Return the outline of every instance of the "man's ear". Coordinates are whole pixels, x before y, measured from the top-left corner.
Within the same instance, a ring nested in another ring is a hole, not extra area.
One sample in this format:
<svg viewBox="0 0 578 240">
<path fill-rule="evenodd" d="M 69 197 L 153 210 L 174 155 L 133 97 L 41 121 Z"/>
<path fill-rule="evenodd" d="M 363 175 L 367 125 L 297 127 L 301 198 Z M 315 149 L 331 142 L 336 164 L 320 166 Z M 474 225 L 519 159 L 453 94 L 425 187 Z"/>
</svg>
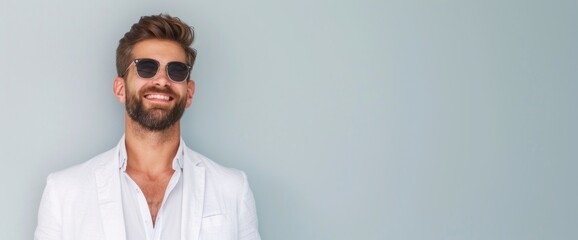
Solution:
<svg viewBox="0 0 578 240">
<path fill-rule="evenodd" d="M 114 80 L 113 85 L 113 89 L 112 87 L 113 93 L 120 102 L 124 104 L 126 102 L 125 89 L 125 83 L 124 79 L 120 77 L 116 77 Z"/>
<path fill-rule="evenodd" d="M 193 96 L 194 95 L 195 87 L 195 83 L 192 79 L 187 82 L 187 93 L 186 106 L 187 108 L 191 105 Z"/>
</svg>

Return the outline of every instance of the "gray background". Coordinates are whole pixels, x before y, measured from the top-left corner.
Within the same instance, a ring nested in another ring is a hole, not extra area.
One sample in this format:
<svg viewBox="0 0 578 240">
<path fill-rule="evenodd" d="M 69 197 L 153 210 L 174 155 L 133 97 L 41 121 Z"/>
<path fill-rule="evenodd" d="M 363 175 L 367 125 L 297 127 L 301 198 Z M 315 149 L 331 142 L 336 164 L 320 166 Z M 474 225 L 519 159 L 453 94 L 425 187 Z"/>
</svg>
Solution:
<svg viewBox="0 0 578 240">
<path fill-rule="evenodd" d="M 123 106 L 111 95 L 116 42 L 141 15 L 169 12 L 195 27 L 197 38 L 193 46 L 200 52 L 192 74 L 198 85 L 193 104 L 183 119 L 183 136 L 190 147 L 227 166 L 246 170 L 254 190 L 263 238 L 284 240 L 307 239 L 578 239 L 577 108 L 578 3 L 574 1 L 462 1 L 454 0 L 422 1 L 302 1 L 119 1 L 113 0 L 91 1 L 57 0 L 49 1 L 2 1 L 0 9 L 0 146 L 1 170 L 0 239 L 32 239 L 41 193 L 48 173 L 83 161 L 114 146 L 123 132 Z"/>
</svg>

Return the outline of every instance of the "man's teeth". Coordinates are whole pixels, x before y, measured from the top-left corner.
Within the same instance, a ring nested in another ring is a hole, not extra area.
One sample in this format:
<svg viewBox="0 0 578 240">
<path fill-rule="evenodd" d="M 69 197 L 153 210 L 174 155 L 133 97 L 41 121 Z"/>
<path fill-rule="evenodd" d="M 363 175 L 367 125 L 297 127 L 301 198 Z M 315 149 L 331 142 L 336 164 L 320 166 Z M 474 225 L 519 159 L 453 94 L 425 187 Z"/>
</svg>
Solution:
<svg viewBox="0 0 578 240">
<path fill-rule="evenodd" d="M 150 95 L 145 96 L 145 98 L 149 99 L 153 99 L 168 100 L 170 99 L 169 96 L 154 94 Z"/>
</svg>

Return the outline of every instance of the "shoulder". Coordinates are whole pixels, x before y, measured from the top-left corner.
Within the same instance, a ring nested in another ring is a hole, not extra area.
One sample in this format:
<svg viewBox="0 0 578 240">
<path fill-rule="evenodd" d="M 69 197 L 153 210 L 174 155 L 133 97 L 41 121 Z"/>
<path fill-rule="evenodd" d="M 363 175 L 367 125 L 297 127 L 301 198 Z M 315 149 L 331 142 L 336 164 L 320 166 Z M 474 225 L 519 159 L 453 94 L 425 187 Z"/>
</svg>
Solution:
<svg viewBox="0 0 578 240">
<path fill-rule="evenodd" d="M 51 173 L 48 177 L 48 181 L 54 184 L 64 186 L 71 187 L 77 185 L 83 186 L 88 182 L 94 181 L 95 171 L 98 168 L 109 165 L 114 165 L 114 159 L 118 158 L 114 156 L 117 152 L 115 147 L 94 157 L 82 163 L 66 168 L 62 170 Z"/>
<path fill-rule="evenodd" d="M 239 188 L 243 187 L 246 183 L 246 176 L 244 172 L 240 170 L 233 168 L 226 167 L 191 149 L 187 147 L 185 155 L 185 159 L 194 166 L 204 168 L 205 174 L 205 180 L 209 183 L 213 183 L 223 187 L 228 187 Z"/>
</svg>

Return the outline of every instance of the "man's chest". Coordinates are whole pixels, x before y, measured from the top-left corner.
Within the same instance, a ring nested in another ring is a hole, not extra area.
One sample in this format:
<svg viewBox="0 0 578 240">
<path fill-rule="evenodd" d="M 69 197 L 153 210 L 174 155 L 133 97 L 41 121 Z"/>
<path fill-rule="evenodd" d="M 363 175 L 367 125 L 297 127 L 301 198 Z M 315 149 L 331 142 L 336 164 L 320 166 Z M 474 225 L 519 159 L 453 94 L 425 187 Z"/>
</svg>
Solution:
<svg viewBox="0 0 578 240">
<path fill-rule="evenodd" d="M 132 177 L 134 181 L 141 191 L 145 199 L 148 206 L 153 223 L 155 222 L 158 212 L 162 205 L 166 190 L 172 175 L 172 173 L 156 179 L 148 179 L 140 177 Z"/>
</svg>

